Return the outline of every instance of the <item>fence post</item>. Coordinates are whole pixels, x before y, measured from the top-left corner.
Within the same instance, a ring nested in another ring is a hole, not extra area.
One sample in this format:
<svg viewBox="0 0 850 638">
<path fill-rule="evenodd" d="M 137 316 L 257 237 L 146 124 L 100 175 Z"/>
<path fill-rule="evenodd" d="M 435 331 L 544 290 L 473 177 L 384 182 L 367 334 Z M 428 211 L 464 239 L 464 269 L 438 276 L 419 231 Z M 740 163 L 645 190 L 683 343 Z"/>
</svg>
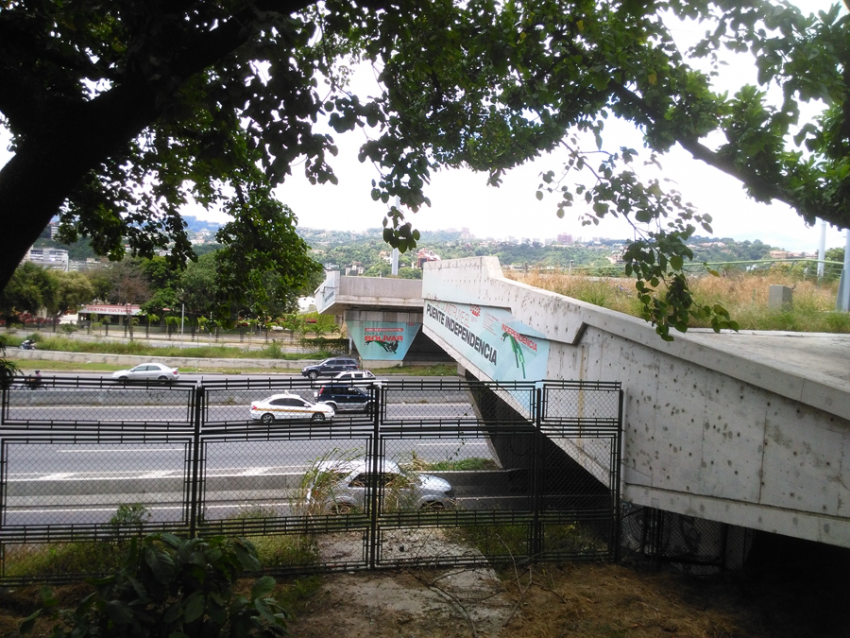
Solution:
<svg viewBox="0 0 850 638">
<path fill-rule="evenodd" d="M 199 520 L 200 494 L 199 478 L 201 451 L 200 453 L 201 440 L 200 436 L 203 418 L 203 404 L 205 396 L 205 387 L 199 383 L 194 390 L 194 412 L 192 420 L 193 430 L 193 437 L 191 453 L 190 499 L 189 510 L 189 538 L 196 538 Z"/>
<path fill-rule="evenodd" d="M 614 511 L 614 528 L 611 537 L 611 542 L 613 546 L 612 559 L 615 564 L 619 563 L 622 527 L 622 510 L 620 500 L 620 472 L 621 452 L 623 424 L 624 394 L 623 389 L 618 389 L 618 418 L 615 439 L 612 444 L 611 469 L 613 484 L 612 496 Z"/>
<path fill-rule="evenodd" d="M 375 569 L 378 540 L 379 475 L 381 466 L 380 449 L 380 407 L 382 388 L 373 386 L 375 391 L 376 405 L 373 413 L 372 468 L 370 484 L 370 504 L 369 549 L 369 555 L 368 559 L 369 569 Z"/>
<path fill-rule="evenodd" d="M 543 484 L 541 475 L 545 466 L 542 460 L 544 451 L 542 427 L 543 417 L 542 403 L 543 389 L 538 387 L 535 391 L 535 402 L 534 419 L 535 423 L 534 436 L 534 453 L 531 461 L 532 519 L 531 528 L 529 532 L 529 553 L 533 560 L 542 553 L 543 543 L 543 532 L 540 518 L 541 502 L 541 491 Z"/>
</svg>

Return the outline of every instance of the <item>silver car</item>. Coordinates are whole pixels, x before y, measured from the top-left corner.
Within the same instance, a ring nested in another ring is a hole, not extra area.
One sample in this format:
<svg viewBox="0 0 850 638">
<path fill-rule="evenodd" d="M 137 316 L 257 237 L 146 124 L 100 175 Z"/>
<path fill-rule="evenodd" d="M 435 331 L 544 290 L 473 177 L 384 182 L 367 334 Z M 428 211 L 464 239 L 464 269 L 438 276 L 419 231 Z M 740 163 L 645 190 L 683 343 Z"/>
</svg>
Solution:
<svg viewBox="0 0 850 638">
<path fill-rule="evenodd" d="M 154 380 L 162 382 L 177 380 L 179 376 L 178 368 L 172 368 L 163 364 L 150 362 L 141 364 L 130 369 L 117 371 L 112 374 L 112 378 L 127 381 L 141 381 Z"/>
<path fill-rule="evenodd" d="M 365 509 L 368 487 L 372 481 L 372 463 L 362 459 L 347 461 L 322 461 L 305 476 L 307 509 L 315 513 L 345 513 Z M 437 510 L 452 509 L 455 505 L 454 490 L 449 482 L 436 476 L 403 471 L 395 461 L 383 460 L 380 465 L 377 483 L 383 496 L 382 510 L 420 509 Z"/>
<path fill-rule="evenodd" d="M 350 370 L 341 372 L 333 377 L 333 382 L 343 382 L 358 386 L 372 386 L 381 387 L 386 380 L 377 378 L 370 370 Z"/>
</svg>

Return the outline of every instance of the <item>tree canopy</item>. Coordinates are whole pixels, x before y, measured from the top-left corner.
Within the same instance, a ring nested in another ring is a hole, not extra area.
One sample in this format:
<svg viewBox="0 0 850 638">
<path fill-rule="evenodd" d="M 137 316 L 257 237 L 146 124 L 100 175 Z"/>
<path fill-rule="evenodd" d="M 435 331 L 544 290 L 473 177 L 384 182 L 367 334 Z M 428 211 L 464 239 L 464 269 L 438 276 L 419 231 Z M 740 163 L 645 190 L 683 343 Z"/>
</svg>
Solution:
<svg viewBox="0 0 850 638">
<path fill-rule="evenodd" d="M 702 161 L 737 178 L 755 200 L 788 202 L 810 224 L 818 216 L 842 228 L 850 226 L 850 21 L 838 7 L 811 17 L 783 1 L 753 0 L 465 0 L 258 0 L 63 2 L 47 0 L 7 0 L 0 5 L 0 112 L 13 137 L 14 156 L 0 171 L 0 221 L 11 231 L 0 259 L 0 286 L 5 286 L 26 251 L 55 213 L 60 215 L 64 240 L 89 237 L 95 250 L 116 259 L 127 251 L 146 257 L 165 247 L 175 265 L 193 256 L 178 209 L 191 198 L 205 205 L 225 207 L 235 219 L 218 236 L 229 259 L 219 264 L 225 291 L 238 281 L 260 282 L 269 267 L 289 286 L 305 282 L 314 269 L 292 231 L 296 216 L 276 201 L 271 191 L 299 166 L 314 184 L 334 183 L 335 143 L 325 124 L 340 134 L 360 127 L 369 133 L 358 157 L 379 167 L 382 175 L 370 185 L 373 199 L 400 202 L 414 211 L 427 204 L 427 184 L 434 169 L 464 165 L 485 173 L 496 186 L 506 170 L 563 144 L 571 151 L 567 167 L 545 174 L 537 194 L 557 193 L 559 215 L 575 204 L 589 224 L 609 215 L 626 216 L 640 232 L 626 253 L 626 273 L 635 277 L 647 318 L 666 339 L 671 327 L 684 330 L 691 315 L 711 316 L 715 329 L 733 326 L 723 308 L 693 304 L 681 266 L 693 256 L 684 241 L 700 227 L 710 229 L 710 219 L 656 181 L 641 182 L 632 167 L 639 153 L 606 137 L 605 122 L 614 116 L 631 122 L 644 133 L 646 160 L 655 161 L 676 143 Z M 714 86 L 725 49 L 748 55 L 758 69 L 758 83 L 726 94 Z M 394 206 L 386 217 L 384 240 L 404 250 L 415 246 L 419 234 Z M 370 97 L 354 95 L 346 84 L 351 64 L 373 63 L 383 90 Z M 669 25 L 684 19 L 701 21 L 706 36 L 686 51 L 677 46 Z M 801 122 L 801 104 L 822 104 L 820 116 Z M 592 150 L 578 145 L 582 131 L 596 139 Z M 592 182 L 572 182 L 575 171 L 591 172 Z"/>
</svg>

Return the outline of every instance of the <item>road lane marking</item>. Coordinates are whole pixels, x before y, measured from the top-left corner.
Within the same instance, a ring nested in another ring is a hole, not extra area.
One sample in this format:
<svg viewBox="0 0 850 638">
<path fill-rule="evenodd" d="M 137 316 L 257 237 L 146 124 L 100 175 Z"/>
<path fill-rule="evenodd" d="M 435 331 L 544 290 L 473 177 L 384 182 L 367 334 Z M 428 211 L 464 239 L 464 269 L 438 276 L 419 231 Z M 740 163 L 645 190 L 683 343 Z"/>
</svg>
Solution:
<svg viewBox="0 0 850 638">
<path fill-rule="evenodd" d="M 163 470 L 159 471 L 155 471 L 144 474 L 137 477 L 140 479 L 152 479 L 168 477 L 175 470 Z M 174 478 L 179 478 L 178 476 Z"/>
<path fill-rule="evenodd" d="M 52 474 L 46 475 L 35 480 L 43 481 L 64 480 L 74 475 L 74 473 L 56 473 Z"/>
<path fill-rule="evenodd" d="M 124 452 L 128 452 L 132 453 L 139 452 L 171 452 L 176 451 L 183 452 L 185 448 L 183 446 L 178 448 L 166 448 L 156 449 L 142 448 L 120 449 L 91 449 L 75 450 L 73 449 L 59 450 L 58 453 L 103 453 L 107 452 L 111 453 Z"/>
</svg>

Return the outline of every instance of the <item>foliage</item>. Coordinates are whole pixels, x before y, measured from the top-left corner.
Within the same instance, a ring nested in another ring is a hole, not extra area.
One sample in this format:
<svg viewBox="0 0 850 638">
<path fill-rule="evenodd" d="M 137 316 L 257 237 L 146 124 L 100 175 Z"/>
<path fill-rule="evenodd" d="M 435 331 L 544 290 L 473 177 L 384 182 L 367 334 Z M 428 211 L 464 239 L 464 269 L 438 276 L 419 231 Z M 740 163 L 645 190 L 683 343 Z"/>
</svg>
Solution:
<svg viewBox="0 0 850 638">
<path fill-rule="evenodd" d="M 194 256 L 178 209 L 192 197 L 204 206 L 224 206 L 234 220 L 220 236 L 219 283 L 232 312 L 242 305 L 264 315 L 272 300 L 259 284 L 272 275 L 287 293 L 302 288 L 315 271 L 293 231 L 295 217 L 273 199 L 273 190 L 299 165 L 314 184 L 337 183 L 329 158 L 337 152 L 333 136 L 360 129 L 368 134 L 358 159 L 372 162 L 381 172 L 370 186 L 373 199 L 387 203 L 395 199 L 412 212 L 430 203 L 425 190 L 435 169 L 465 165 L 487 174 L 487 183 L 498 186 L 505 171 L 560 145 L 569 149 L 567 165 L 544 174 L 537 196 L 557 195 L 559 215 L 578 203 L 584 223 L 593 224 L 611 214 L 632 222 L 639 241 L 626 252 L 649 319 L 665 337 L 699 315 L 716 328 L 733 327 L 720 306 L 694 303 L 682 275 L 688 235 L 712 221 L 654 180 L 642 182 L 634 167 L 639 155 L 606 139 L 606 120 L 615 116 L 641 129 L 651 164 L 677 143 L 700 160 L 735 177 L 756 201 L 786 201 L 810 224 L 817 215 L 843 228 L 850 222 L 850 103 L 846 66 L 850 18 L 836 7 L 812 17 L 782 2 L 575 0 L 436 2 L 382 1 L 261 3 L 251 0 L 170 6 L 133 0 L 104 3 L 34 3 L 10 0 L 0 14 L 0 112 L 13 137 L 15 156 L 0 172 L 0 214 L 5 225 L 18 228 L 0 259 L 0 286 L 5 286 L 26 250 L 58 211 L 63 241 L 88 237 L 95 252 L 120 260 L 126 251 L 148 257 L 167 247 L 172 266 Z M 757 84 L 725 93 L 713 85 L 726 50 L 749 56 L 758 69 Z M 422 238 L 395 205 L 383 220 L 383 240 L 405 252 Z M 373 63 L 381 86 L 369 98 L 353 94 L 347 84 L 351 63 Z M 680 18 L 705 22 L 706 37 L 684 51 L 672 36 Z M 822 106 L 818 117 L 801 122 L 804 105 Z M 241 297 L 240 279 L 247 283 L 252 294 Z M 773 86 L 782 97 L 771 103 Z"/>
<path fill-rule="evenodd" d="M 349 345 L 347 338 L 330 338 L 318 337 L 316 338 L 305 338 L 299 339 L 299 346 L 306 351 L 329 356 L 343 354 L 347 353 Z"/>
<path fill-rule="evenodd" d="M 8 388 L 11 384 L 15 376 L 20 370 L 16 363 L 5 358 L 7 346 L 7 339 L 5 335 L 0 335 L 0 389 Z"/>
<path fill-rule="evenodd" d="M 58 285 L 56 279 L 50 272 L 30 262 L 25 262 L 15 270 L 9 283 L 0 293 L 0 312 L 7 325 L 18 320 L 18 316 L 22 313 L 28 313 L 35 316 L 43 307 L 55 308 Z"/>
<path fill-rule="evenodd" d="M 144 521 L 150 519 L 152 515 L 148 508 L 139 503 L 133 503 L 129 504 L 121 503 L 118 507 L 115 515 L 110 519 L 109 523 L 114 529 L 117 536 L 124 534 L 139 534 L 143 527 Z"/>
<path fill-rule="evenodd" d="M 267 576 L 257 579 L 247 597 L 234 591 L 236 580 L 246 572 L 257 571 L 260 566 L 254 546 L 245 540 L 220 537 L 184 540 L 169 534 L 156 534 L 131 541 L 123 568 L 116 575 L 91 581 L 97 590 L 83 599 L 75 610 L 60 610 L 56 612 L 63 623 L 54 629 L 53 637 L 82 638 L 86 636 L 110 637 L 177 636 L 193 637 L 236 636 L 277 636 L 285 634 L 287 614 L 271 596 L 275 586 L 275 580 Z M 25 620 L 21 628 L 22 633 L 30 631 L 41 610 Z M 46 599 L 47 611 L 55 608 L 58 602 L 48 593 Z"/>
</svg>

